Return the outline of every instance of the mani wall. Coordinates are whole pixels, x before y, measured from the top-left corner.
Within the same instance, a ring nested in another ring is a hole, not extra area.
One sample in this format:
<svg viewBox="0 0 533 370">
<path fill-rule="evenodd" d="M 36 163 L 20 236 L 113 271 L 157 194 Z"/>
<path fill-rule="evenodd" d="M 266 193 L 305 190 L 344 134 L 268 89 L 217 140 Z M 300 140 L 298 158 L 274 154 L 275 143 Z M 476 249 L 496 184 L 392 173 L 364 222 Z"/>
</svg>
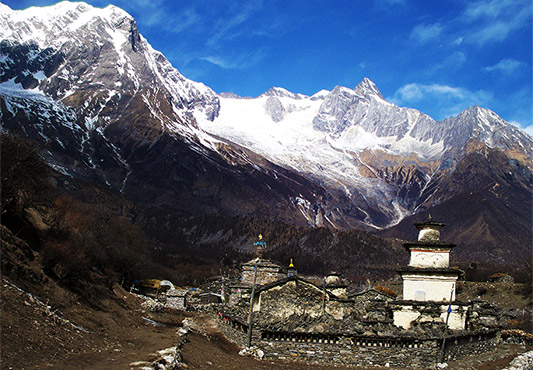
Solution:
<svg viewBox="0 0 533 370">
<path fill-rule="evenodd" d="M 423 368 L 432 367 L 441 360 L 443 338 L 422 338 L 414 336 L 397 337 L 371 336 L 342 334 L 278 332 L 264 331 L 259 328 L 253 330 L 252 344 L 263 350 L 265 354 L 265 359 L 291 360 L 327 364 L 339 364 L 351 366 L 391 366 L 413 368 Z M 477 354 L 485 353 L 495 348 L 498 343 L 496 330 L 482 332 L 454 335 L 446 338 L 444 356 L 445 361 L 455 360 Z M 217 314 L 217 320 L 220 328 L 228 339 L 242 347 L 246 346 L 248 326 L 234 317 L 229 317 L 220 311 Z"/>
</svg>

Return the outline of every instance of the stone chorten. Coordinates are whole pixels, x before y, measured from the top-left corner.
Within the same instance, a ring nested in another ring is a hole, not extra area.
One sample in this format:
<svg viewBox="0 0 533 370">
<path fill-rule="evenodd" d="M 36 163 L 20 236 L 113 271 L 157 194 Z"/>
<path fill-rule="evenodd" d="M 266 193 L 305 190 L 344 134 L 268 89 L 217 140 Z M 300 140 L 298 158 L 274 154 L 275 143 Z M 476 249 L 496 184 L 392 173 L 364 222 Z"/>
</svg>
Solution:
<svg viewBox="0 0 533 370">
<path fill-rule="evenodd" d="M 456 245 L 451 243 L 447 243 L 440 240 L 440 231 L 445 225 L 442 223 L 434 222 L 429 215 L 427 222 L 417 223 L 414 225 L 419 231 L 418 240 L 415 242 L 404 243 L 404 247 L 410 252 L 410 261 L 408 266 L 398 271 L 403 281 L 403 300 L 422 301 L 447 302 L 455 301 L 455 290 L 456 282 L 462 271 L 458 269 L 449 268 L 449 254 Z"/>
<path fill-rule="evenodd" d="M 287 269 L 287 277 L 297 276 L 297 269 L 294 264 L 293 261 L 292 257 L 290 260 L 290 263 Z"/>
<path fill-rule="evenodd" d="M 252 286 L 254 283 L 254 276 L 255 276 L 255 285 L 264 285 L 279 280 L 282 276 L 282 271 L 280 266 L 269 260 L 263 258 L 263 254 L 266 247 L 266 243 L 263 239 L 262 235 L 260 234 L 257 241 L 253 243 L 255 247 L 254 256 L 255 258 L 242 265 L 241 282 L 242 286 Z"/>
<path fill-rule="evenodd" d="M 325 286 L 327 290 L 336 296 L 340 298 L 347 298 L 347 286 L 342 277 L 338 272 L 332 271 L 325 277 Z"/>
</svg>

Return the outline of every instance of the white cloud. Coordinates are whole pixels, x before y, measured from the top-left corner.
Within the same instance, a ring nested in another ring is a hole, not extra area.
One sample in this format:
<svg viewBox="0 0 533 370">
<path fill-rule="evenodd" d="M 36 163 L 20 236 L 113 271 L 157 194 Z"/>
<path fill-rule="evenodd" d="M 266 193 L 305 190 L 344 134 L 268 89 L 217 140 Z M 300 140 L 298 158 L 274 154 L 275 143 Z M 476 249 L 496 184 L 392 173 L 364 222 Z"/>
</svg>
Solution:
<svg viewBox="0 0 533 370">
<path fill-rule="evenodd" d="M 483 90 L 473 91 L 466 88 L 435 84 L 428 85 L 415 83 L 405 85 L 397 90 L 392 98 L 388 100 L 398 105 L 414 107 L 435 116 L 436 119 L 442 119 L 459 113 L 470 106 L 477 105 L 483 106 L 491 102 L 493 98 L 492 93 Z"/>
<path fill-rule="evenodd" d="M 483 19 L 490 18 L 495 19 L 499 18 L 502 14 L 507 12 L 510 9 L 514 9 L 517 4 L 519 5 L 520 1 L 512 0 L 481 0 L 483 1 L 470 2 L 466 7 L 463 16 L 466 20 L 471 22 L 479 19 Z"/>
<path fill-rule="evenodd" d="M 443 27 L 439 23 L 431 24 L 430 25 L 420 24 L 413 28 L 410 35 L 410 39 L 423 44 L 435 39 L 442 33 Z"/>
<path fill-rule="evenodd" d="M 263 5 L 261 1 L 257 1 L 255 2 L 246 2 L 242 4 L 236 4 L 235 7 L 236 12 L 229 17 L 223 17 L 218 20 L 214 26 L 212 34 L 207 41 L 207 45 L 214 46 L 220 43 L 221 40 L 234 38 L 240 33 L 244 32 L 241 26 L 251 18 L 256 13 L 262 9 Z"/>
<path fill-rule="evenodd" d="M 446 73 L 450 73 L 459 69 L 466 63 L 467 57 L 465 53 L 456 51 L 448 55 L 439 63 L 434 65 L 433 68 L 428 69 L 434 73 L 440 73 L 444 72 Z"/>
<path fill-rule="evenodd" d="M 191 7 L 186 9 L 182 12 L 169 23 L 167 28 L 176 33 L 178 33 L 188 29 L 200 23 L 201 23 L 201 18 L 197 12 L 194 8 Z"/>
<path fill-rule="evenodd" d="M 529 124 L 529 125 L 516 121 L 509 121 L 510 124 L 520 129 L 528 134 L 533 137 L 533 124 Z"/>
<path fill-rule="evenodd" d="M 483 70 L 489 72 L 499 71 L 505 74 L 511 74 L 523 66 L 525 66 L 525 63 L 523 62 L 512 59 L 502 59 L 496 64 L 492 66 L 484 67 Z"/>
<path fill-rule="evenodd" d="M 506 39 L 515 31 L 521 28 L 530 26 L 532 4 L 530 0 L 484 0 L 475 2 L 469 3 L 465 9 L 459 20 L 465 23 L 469 24 L 469 32 L 465 37 L 465 41 L 475 44 L 482 45 L 492 42 L 500 42 Z"/>
<path fill-rule="evenodd" d="M 528 125 L 530 126 L 522 127 L 522 130 L 529 134 L 532 138 L 533 136 L 533 125 Z"/>
<path fill-rule="evenodd" d="M 500 42 L 506 39 L 510 33 L 515 27 L 512 23 L 507 23 L 502 21 L 500 22 L 492 23 L 471 34 L 467 39 L 471 42 L 482 45 L 491 42 Z"/>
<path fill-rule="evenodd" d="M 234 57 L 228 57 L 217 55 L 211 55 L 203 57 L 200 57 L 197 59 L 206 61 L 224 69 L 244 69 L 254 65 L 260 61 L 265 57 L 264 51 L 258 49 L 258 51 L 242 54 L 238 56 Z"/>
</svg>

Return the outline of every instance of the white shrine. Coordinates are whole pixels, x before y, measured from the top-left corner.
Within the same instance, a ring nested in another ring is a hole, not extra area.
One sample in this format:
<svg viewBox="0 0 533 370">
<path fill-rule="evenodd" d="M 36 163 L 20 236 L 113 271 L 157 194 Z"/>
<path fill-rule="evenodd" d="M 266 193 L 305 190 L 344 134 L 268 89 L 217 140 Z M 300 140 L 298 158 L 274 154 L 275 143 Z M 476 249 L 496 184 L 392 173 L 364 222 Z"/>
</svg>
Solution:
<svg viewBox="0 0 533 370">
<path fill-rule="evenodd" d="M 411 326 L 414 320 L 434 320 L 446 322 L 450 329 L 465 329 L 466 311 L 462 304 L 455 301 L 456 283 L 462 271 L 456 268 L 449 268 L 449 254 L 456 245 L 451 243 L 447 243 L 440 240 L 440 230 L 446 225 L 432 221 L 431 216 L 426 222 L 416 223 L 415 227 L 419 230 L 418 241 L 403 244 L 410 254 L 409 265 L 398 271 L 403 281 L 403 301 L 398 303 L 397 307 L 393 314 L 394 324 L 407 329 Z M 433 303 L 438 309 L 438 317 L 424 317 L 427 310 L 422 308 L 424 302 Z"/>
</svg>

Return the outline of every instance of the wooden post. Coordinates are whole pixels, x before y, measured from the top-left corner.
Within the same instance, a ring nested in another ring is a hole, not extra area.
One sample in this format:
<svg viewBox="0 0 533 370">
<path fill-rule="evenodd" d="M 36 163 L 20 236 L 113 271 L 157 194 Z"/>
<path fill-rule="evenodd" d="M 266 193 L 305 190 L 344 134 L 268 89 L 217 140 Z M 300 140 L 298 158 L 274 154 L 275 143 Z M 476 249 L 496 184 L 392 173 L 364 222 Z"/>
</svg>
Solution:
<svg viewBox="0 0 533 370">
<path fill-rule="evenodd" d="M 447 310 L 447 313 L 445 323 L 445 329 L 442 344 L 441 350 L 440 363 L 443 363 L 445 355 L 445 345 L 448 332 L 448 324 L 450 315 L 452 311 L 452 310 L 451 306 L 454 292 L 455 284 L 452 287 L 449 306 Z"/>
<path fill-rule="evenodd" d="M 248 321 L 248 335 L 247 348 L 251 347 L 252 334 L 253 316 L 253 302 L 255 290 L 256 283 L 257 269 L 257 264 L 255 264 L 254 269 L 254 275 L 252 289 L 250 301 L 250 307 Z"/>
<path fill-rule="evenodd" d="M 323 288 L 322 305 L 322 315 L 325 315 L 325 308 L 326 302 L 325 304 L 326 292 L 326 277 L 324 277 L 323 284 Z"/>
</svg>

